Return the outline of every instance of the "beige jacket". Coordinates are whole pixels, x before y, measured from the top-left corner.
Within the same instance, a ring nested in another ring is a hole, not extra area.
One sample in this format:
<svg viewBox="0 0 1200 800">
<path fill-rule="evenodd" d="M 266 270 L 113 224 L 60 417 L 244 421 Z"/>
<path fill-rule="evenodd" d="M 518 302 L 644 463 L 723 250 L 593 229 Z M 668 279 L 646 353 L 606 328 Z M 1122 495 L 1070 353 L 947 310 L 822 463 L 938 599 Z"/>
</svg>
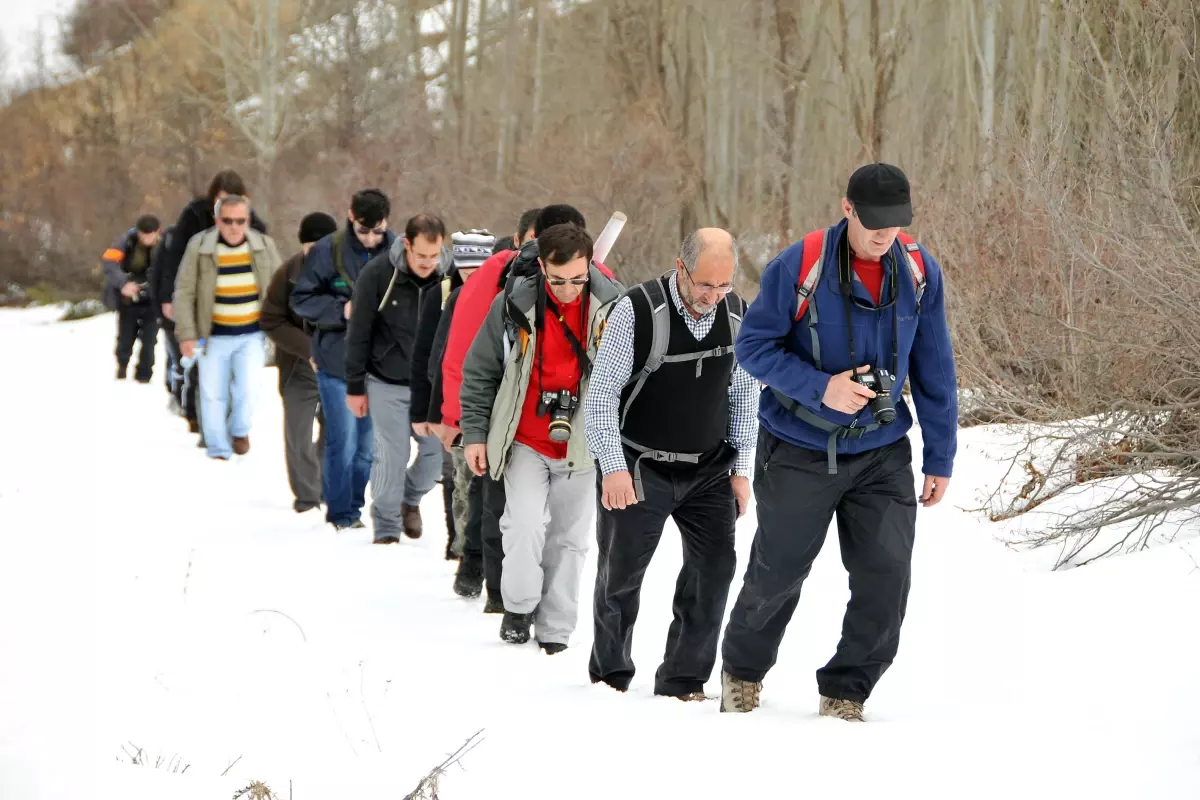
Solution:
<svg viewBox="0 0 1200 800">
<path fill-rule="evenodd" d="M 216 296 L 217 269 L 216 250 L 219 234 L 215 227 L 194 236 L 188 243 L 176 281 L 174 297 L 176 336 L 180 342 L 208 338 L 212 328 L 212 319 Z M 247 233 L 260 300 L 265 299 L 271 278 L 282 262 L 274 242 L 270 237 L 251 229 Z"/>
</svg>

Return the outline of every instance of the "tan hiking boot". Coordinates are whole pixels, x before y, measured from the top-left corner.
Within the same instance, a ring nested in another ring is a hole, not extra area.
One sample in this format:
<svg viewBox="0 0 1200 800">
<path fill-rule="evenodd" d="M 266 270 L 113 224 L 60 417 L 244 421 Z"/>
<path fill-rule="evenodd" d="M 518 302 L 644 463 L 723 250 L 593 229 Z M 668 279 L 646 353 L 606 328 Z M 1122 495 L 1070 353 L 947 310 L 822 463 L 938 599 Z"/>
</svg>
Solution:
<svg viewBox="0 0 1200 800">
<path fill-rule="evenodd" d="M 819 715 L 832 717 L 851 722 L 865 722 L 863 704 L 856 701 L 820 696 Z"/>
<path fill-rule="evenodd" d="M 720 710 L 724 712 L 747 713 L 758 707 L 760 703 L 759 696 L 762 689 L 762 683 L 741 680 L 722 670 L 722 697 Z"/>
</svg>

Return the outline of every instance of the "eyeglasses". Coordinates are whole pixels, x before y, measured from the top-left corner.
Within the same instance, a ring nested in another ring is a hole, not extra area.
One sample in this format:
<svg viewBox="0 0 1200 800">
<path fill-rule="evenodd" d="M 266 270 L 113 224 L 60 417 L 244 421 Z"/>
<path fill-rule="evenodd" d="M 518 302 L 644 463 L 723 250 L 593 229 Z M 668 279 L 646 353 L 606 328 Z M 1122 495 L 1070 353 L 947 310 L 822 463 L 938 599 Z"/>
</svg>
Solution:
<svg viewBox="0 0 1200 800">
<path fill-rule="evenodd" d="M 548 274 L 546 274 L 547 283 L 553 286 L 562 286 L 566 285 L 579 286 L 585 286 L 588 282 L 588 277 L 572 278 L 556 278 L 552 277 Z"/>
<path fill-rule="evenodd" d="M 239 218 L 221 217 L 220 222 L 225 225 L 230 226 L 245 226 L 249 220 L 245 217 Z"/>
<path fill-rule="evenodd" d="M 383 236 L 387 230 L 387 225 L 383 224 L 373 228 L 369 228 L 356 222 L 354 224 L 354 229 L 357 235 L 362 236 L 374 235 L 375 236 Z"/>
<path fill-rule="evenodd" d="M 699 293 L 706 294 L 714 292 L 720 295 L 725 295 L 733 291 L 733 284 L 714 285 L 707 283 L 696 283 L 692 278 L 690 274 L 685 267 L 684 272 L 687 277 L 689 282 Z"/>
</svg>

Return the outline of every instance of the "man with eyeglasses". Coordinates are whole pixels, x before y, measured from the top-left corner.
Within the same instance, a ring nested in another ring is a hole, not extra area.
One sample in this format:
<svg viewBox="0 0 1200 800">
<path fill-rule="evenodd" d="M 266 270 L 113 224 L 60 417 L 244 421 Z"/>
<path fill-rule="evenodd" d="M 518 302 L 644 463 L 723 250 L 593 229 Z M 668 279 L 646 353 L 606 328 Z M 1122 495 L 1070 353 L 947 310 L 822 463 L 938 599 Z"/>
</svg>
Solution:
<svg viewBox="0 0 1200 800">
<path fill-rule="evenodd" d="M 386 255 L 396 238 L 389 229 L 390 201 L 379 189 L 365 189 L 352 196 L 345 227 L 319 240 L 310 251 L 290 296 L 293 311 L 313 326 L 312 357 L 316 369 L 320 401 L 325 417 L 326 440 L 322 470 L 323 493 L 326 505 L 326 519 L 337 531 L 365 528 L 360 518 L 374 458 L 374 437 L 371 418 L 363 407 L 361 415 L 352 411 L 347 402 L 346 360 L 346 336 L 353 309 L 353 291 L 368 261 L 381 253 Z"/>
<path fill-rule="evenodd" d="M 844 220 L 827 229 L 815 230 L 783 252 L 764 269 L 760 294 L 748 310 L 737 344 L 737 356 L 748 372 L 767 386 L 760 399 L 760 431 L 753 482 L 759 521 L 741 591 L 724 634 L 722 711 L 748 712 L 757 708 L 765 674 L 774 665 L 785 629 L 797 605 L 801 588 L 836 516 L 842 561 L 849 575 L 850 596 L 836 653 L 816 674 L 820 715 L 855 722 L 865 721 L 864 704 L 896 655 L 909 592 L 918 500 L 907 433 L 914 419 L 901 392 L 907 377 L 922 430 L 924 479 L 919 501 L 927 509 L 938 504 L 946 492 L 956 451 L 957 411 L 956 371 L 945 314 L 942 270 L 927 250 L 900 232 L 913 221 L 909 182 L 899 167 L 877 163 L 864 166 L 851 175 L 842 205 Z"/>
<path fill-rule="evenodd" d="M 505 610 L 500 629 L 501 639 L 514 645 L 529 642 L 531 625 L 540 648 L 550 655 L 564 651 L 576 625 L 580 582 L 590 539 L 595 494 L 594 465 L 584 437 L 583 400 L 587 393 L 591 366 L 607 315 L 624 289 L 592 263 L 593 241 L 583 228 L 567 222 L 547 228 L 537 236 L 538 274 L 521 277 L 497 296 L 465 359 L 460 397 L 464 457 L 474 474 L 504 481 L 506 504 L 499 524 L 503 547 L 503 566 L 500 589 Z"/>
<path fill-rule="evenodd" d="M 181 263 L 174 290 L 174 317 L 182 357 L 189 359 L 198 357 L 201 404 L 200 421 L 209 458 L 221 460 L 250 452 L 250 431 L 266 357 L 263 332 L 260 327 L 261 301 L 281 260 L 273 239 L 250 228 L 250 207 L 246 197 L 230 194 L 215 201 L 215 227 L 190 239 Z"/>
<path fill-rule="evenodd" d="M 735 522 L 746 511 L 757 424 L 757 383 L 736 363 L 733 347 L 745 305 L 732 291 L 739 257 L 733 237 L 723 229 L 705 228 L 686 236 L 673 270 L 628 292 L 610 316 L 596 359 L 586 403 L 588 444 L 599 465 L 598 567 L 594 596 L 594 637 L 589 669 L 591 680 L 626 692 L 636 671 L 630 653 L 642 581 L 668 518 L 674 519 L 683 540 L 684 561 L 676 586 L 665 656 L 655 676 L 654 694 L 690 701 L 705 700 L 703 688 L 715 665 L 721 623 L 736 563 Z"/>
<path fill-rule="evenodd" d="M 403 237 L 397 238 L 388 252 L 381 253 L 368 262 L 355 284 L 346 347 L 346 392 L 343 402 L 357 419 L 371 415 L 376 455 L 371 475 L 373 532 L 375 544 L 397 544 L 401 532 L 412 540 L 422 536 L 421 499 L 433 489 L 442 470 L 442 446 L 437 437 L 412 423 L 412 390 L 415 343 L 420 322 L 421 297 L 425 292 L 438 291 L 441 274 L 449 270 L 452 255 L 444 245 L 446 230 L 441 218 L 423 213 L 408 220 Z M 410 441 L 417 438 L 418 458 L 409 469 Z"/>
</svg>

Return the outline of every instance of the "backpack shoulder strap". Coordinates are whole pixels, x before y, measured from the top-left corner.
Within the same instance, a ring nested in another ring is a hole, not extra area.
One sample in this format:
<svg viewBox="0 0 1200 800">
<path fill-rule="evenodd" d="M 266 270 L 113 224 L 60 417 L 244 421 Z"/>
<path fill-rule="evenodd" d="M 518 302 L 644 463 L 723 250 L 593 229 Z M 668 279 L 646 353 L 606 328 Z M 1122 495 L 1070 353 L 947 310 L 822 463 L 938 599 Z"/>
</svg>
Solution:
<svg viewBox="0 0 1200 800">
<path fill-rule="evenodd" d="M 445 277 L 440 281 L 441 291 L 441 301 L 440 305 L 444 309 L 451 291 L 451 277 Z"/>
<path fill-rule="evenodd" d="M 350 278 L 346 269 L 344 255 L 344 246 L 346 234 L 344 227 L 333 233 L 331 240 L 333 264 L 336 272 L 350 288 L 352 292 L 354 288 L 354 281 Z"/>
<path fill-rule="evenodd" d="M 811 305 L 810 300 L 821 275 L 826 241 L 827 229 L 820 229 L 806 234 L 803 241 L 801 266 L 798 274 L 796 291 L 797 295 L 795 321 L 801 320 Z"/>
<path fill-rule="evenodd" d="M 726 296 L 727 316 L 731 337 L 731 344 L 736 345 L 737 339 L 744 316 L 746 308 L 745 301 L 738 295 L 731 293 Z"/>
<path fill-rule="evenodd" d="M 664 361 L 670 338 L 670 311 L 668 305 L 668 300 L 660 278 L 638 285 L 634 291 L 639 291 L 643 294 L 651 314 L 652 337 L 649 351 L 645 362 L 641 370 L 630 376 L 625 385 L 634 387 L 621 411 L 621 426 L 624 426 L 626 416 L 649 376 L 660 368 Z M 637 313 L 638 304 L 634 302 L 635 317 Z"/>
<path fill-rule="evenodd" d="M 904 252 L 906 264 L 914 283 L 918 314 L 920 307 L 920 303 L 927 284 L 924 262 L 920 247 L 911 236 L 900 232 L 898 236 Z"/>
</svg>

